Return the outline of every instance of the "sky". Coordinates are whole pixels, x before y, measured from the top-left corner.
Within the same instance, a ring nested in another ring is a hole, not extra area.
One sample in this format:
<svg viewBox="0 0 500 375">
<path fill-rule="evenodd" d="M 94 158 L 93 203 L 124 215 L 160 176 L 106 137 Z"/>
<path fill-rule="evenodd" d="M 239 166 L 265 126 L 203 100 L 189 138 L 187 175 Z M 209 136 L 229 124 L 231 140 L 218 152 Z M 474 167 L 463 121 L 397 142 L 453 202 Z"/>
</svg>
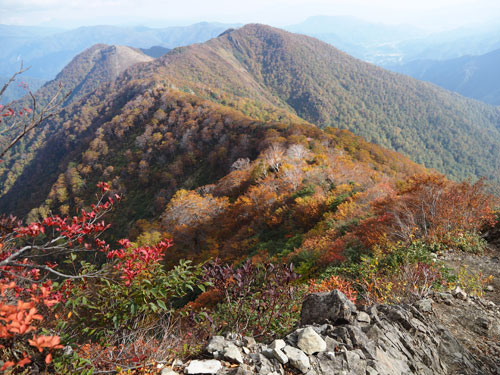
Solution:
<svg viewBox="0 0 500 375">
<path fill-rule="evenodd" d="M 329 16 L 348 15 L 377 23 L 394 24 L 408 24 L 434 31 L 449 29 L 472 24 L 500 23 L 500 0 L 494 0 L 54 0 L 53 0 L 0 0 L 0 24 L 31 25 L 43 25 L 69 28 L 74 27 L 100 24 L 160 26 L 185 25 L 202 21 L 232 23 L 245 23 L 258 22 L 280 27 L 303 22 L 308 16 L 325 15 Z"/>
</svg>

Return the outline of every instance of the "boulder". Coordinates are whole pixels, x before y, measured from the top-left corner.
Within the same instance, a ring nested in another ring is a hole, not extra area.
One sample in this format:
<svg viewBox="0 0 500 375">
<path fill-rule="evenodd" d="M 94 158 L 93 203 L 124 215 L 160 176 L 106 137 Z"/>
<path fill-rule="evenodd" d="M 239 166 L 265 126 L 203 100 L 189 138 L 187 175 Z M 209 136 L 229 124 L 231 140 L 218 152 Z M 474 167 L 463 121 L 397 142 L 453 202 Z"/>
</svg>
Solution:
<svg viewBox="0 0 500 375">
<path fill-rule="evenodd" d="M 285 341 L 281 339 L 276 339 L 278 340 L 274 340 L 269 346 L 270 349 L 283 349 L 286 345 Z"/>
<path fill-rule="evenodd" d="M 314 293 L 307 296 L 303 302 L 301 314 L 301 325 L 319 324 L 323 324 L 327 323 L 338 324 L 353 323 L 355 319 L 356 306 L 339 290 L 335 290 L 331 292 Z"/>
<path fill-rule="evenodd" d="M 360 323 L 370 324 L 371 320 L 369 315 L 365 312 L 361 311 L 359 311 L 357 315 L 356 320 L 359 324 Z"/>
</svg>

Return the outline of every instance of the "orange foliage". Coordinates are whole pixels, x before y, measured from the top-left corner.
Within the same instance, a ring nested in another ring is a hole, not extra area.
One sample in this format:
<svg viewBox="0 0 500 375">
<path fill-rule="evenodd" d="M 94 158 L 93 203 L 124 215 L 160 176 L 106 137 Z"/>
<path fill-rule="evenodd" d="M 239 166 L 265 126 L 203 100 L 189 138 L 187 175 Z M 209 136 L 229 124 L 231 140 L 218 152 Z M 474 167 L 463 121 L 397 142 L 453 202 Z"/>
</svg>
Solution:
<svg viewBox="0 0 500 375">
<path fill-rule="evenodd" d="M 32 288 L 28 290 L 27 302 L 17 298 L 21 289 L 15 282 L 4 279 L 0 283 L 0 338 L 4 344 L 0 347 L 7 348 L 13 350 L 15 342 L 21 340 L 27 341 L 29 345 L 37 349 L 41 353 L 46 349 L 49 351 L 45 357 L 45 363 L 49 364 L 52 358 L 51 351 L 55 349 L 61 349 L 60 340 L 58 336 L 53 336 L 33 335 L 32 339 L 28 339 L 28 334 L 39 330 L 38 322 L 43 321 L 43 316 L 38 312 L 37 303 L 48 306 L 53 305 L 52 301 L 48 299 L 50 292 L 49 287 L 45 286 L 38 296 L 38 286 L 34 284 Z M 31 362 L 31 355 L 23 353 L 23 358 L 16 361 L 11 360 L 5 361 L 0 371 L 4 371 L 6 368 L 19 366 L 22 367 Z"/>
<path fill-rule="evenodd" d="M 337 289 L 346 295 L 346 297 L 354 303 L 356 302 L 357 295 L 357 291 L 353 288 L 352 283 L 346 280 L 339 276 L 332 275 L 332 276 L 326 279 L 318 281 L 319 280 L 310 280 L 308 289 L 308 293 L 327 292 Z"/>
<path fill-rule="evenodd" d="M 224 297 L 224 293 L 217 289 L 211 289 L 201 294 L 197 297 L 195 301 L 188 303 L 187 307 L 191 310 L 197 311 L 203 308 L 211 308 L 216 306 Z"/>
<path fill-rule="evenodd" d="M 460 233 L 466 231 L 477 231 L 485 224 L 494 225 L 494 219 L 492 207 L 496 199 L 485 192 L 485 186 L 483 182 L 479 181 L 473 184 L 466 182 L 459 183 L 448 180 L 443 175 L 418 175 L 409 179 L 404 187 L 400 188 L 396 193 L 376 202 L 374 206 L 375 212 L 378 217 L 378 222 L 391 240 L 402 241 L 408 241 L 413 237 L 427 239 L 444 239 L 448 233 Z"/>
</svg>

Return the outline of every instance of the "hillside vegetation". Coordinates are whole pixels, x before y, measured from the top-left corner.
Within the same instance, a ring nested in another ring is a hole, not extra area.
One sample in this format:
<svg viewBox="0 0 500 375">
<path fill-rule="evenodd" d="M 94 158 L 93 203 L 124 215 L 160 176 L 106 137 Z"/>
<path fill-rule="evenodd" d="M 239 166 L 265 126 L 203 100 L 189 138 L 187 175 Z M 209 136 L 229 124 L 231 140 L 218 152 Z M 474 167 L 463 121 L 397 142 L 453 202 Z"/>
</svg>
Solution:
<svg viewBox="0 0 500 375">
<path fill-rule="evenodd" d="M 185 90 L 191 90 L 198 95 L 225 104 L 237 97 L 268 104 L 294 112 L 302 118 L 321 127 L 331 126 L 350 130 L 366 139 L 405 154 L 417 162 L 438 170 L 455 178 L 477 177 L 481 176 L 492 177 L 498 168 L 496 152 L 500 145 L 500 110 L 450 93 L 435 86 L 393 73 L 355 59 L 316 39 L 260 25 L 249 25 L 203 44 L 176 49 L 152 64 L 144 74 L 153 69 L 157 80 L 164 79 Z"/>
<path fill-rule="evenodd" d="M 344 293 L 343 304 L 368 307 L 375 303 L 412 303 L 439 291 L 460 287 L 470 294 L 481 295 L 488 280 L 464 270 L 453 273 L 435 258 L 444 251 L 482 253 L 487 245 L 480 232 L 496 223 L 496 198 L 488 194 L 483 180 L 457 182 L 412 161 L 407 157 L 352 133 L 368 133 L 395 148 L 418 150 L 421 158 L 436 157 L 443 169 L 472 175 L 478 167 L 450 163 L 438 145 L 453 155 L 461 142 L 471 146 L 459 154 L 472 160 L 488 160 L 486 148 L 496 146 L 495 109 L 355 60 L 316 40 L 260 25 L 250 25 L 202 44 L 175 49 L 155 61 L 134 49 L 98 45 L 82 53 L 54 81 L 37 92 L 40 103 L 48 100 L 60 81 L 74 90 L 59 112 L 15 145 L 5 156 L 1 171 L 0 221 L 0 345 L 3 367 L 14 373 L 40 368 L 48 373 L 85 375 L 105 372 L 121 374 L 160 373 L 157 364 L 200 356 L 209 336 L 233 333 L 269 342 L 290 332 L 299 322 L 301 304 L 305 294 L 339 289 Z M 9 126 L 24 103 L 19 101 L 15 110 L 1 108 L 4 141 L 16 134 Z"/>
</svg>

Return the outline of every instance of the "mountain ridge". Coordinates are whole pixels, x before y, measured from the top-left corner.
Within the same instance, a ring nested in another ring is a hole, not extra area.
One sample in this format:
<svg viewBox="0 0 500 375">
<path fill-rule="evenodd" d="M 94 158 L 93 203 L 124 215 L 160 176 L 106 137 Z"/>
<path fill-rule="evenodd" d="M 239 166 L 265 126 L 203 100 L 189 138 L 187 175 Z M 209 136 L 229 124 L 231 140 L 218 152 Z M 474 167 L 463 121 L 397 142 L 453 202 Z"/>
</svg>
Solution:
<svg viewBox="0 0 500 375">
<path fill-rule="evenodd" d="M 203 43 L 174 49 L 158 59 L 128 67 L 113 81 L 101 82 L 82 91 L 82 95 L 74 98 L 43 133 L 45 137 L 58 135 L 63 152 L 68 152 L 68 145 L 79 143 L 81 131 L 95 131 L 114 117 L 121 118 L 120 106 L 130 101 L 142 104 L 128 115 L 137 122 L 142 117 L 149 118 L 150 106 L 157 106 L 157 99 L 152 98 L 150 92 L 170 92 L 206 100 L 240 114 L 263 124 L 282 124 L 288 126 L 316 124 L 321 127 L 334 127 L 351 130 L 382 145 L 405 151 L 419 162 L 437 159 L 429 166 L 448 172 L 456 177 L 480 175 L 480 163 L 477 157 L 495 153 L 495 143 L 500 144 L 498 130 L 493 123 L 500 111 L 404 76 L 388 72 L 375 66 L 360 61 L 316 39 L 257 24 L 251 24 Z M 22 170 L 36 157 L 30 152 L 31 157 L 8 160 L 0 174 L 5 189 L 14 185 L 16 178 L 7 168 L 16 169 L 16 176 L 24 175 L 22 185 L 30 186 L 29 180 L 33 174 Z M 100 143 L 90 146 L 90 140 L 80 149 L 89 156 L 99 153 Z M 53 170 L 65 173 L 66 165 L 52 160 Z M 142 103 L 145 99 L 131 100 L 142 91 L 153 103 Z M 455 173 L 448 168 L 457 164 L 463 169 Z M 472 137 L 478 137 L 485 143 L 480 147 Z M 29 148 L 29 143 L 35 141 L 35 135 L 22 146 Z M 466 105 L 472 108 L 461 108 L 456 102 Z M 485 126 L 474 122 L 481 118 Z M 3 203 L 16 201 L 6 197 Z M 465 150 L 460 146 L 465 143 L 470 148 Z M 18 194 L 19 187 L 8 197 Z M 431 99 L 438 99 L 438 104 L 432 103 Z M 367 156 L 365 160 L 374 160 L 372 156 Z M 83 77 L 89 72 L 72 77 Z M 438 142 L 426 144 L 435 138 Z M 41 197 L 36 205 L 43 204 Z M 483 171 L 491 171 L 485 165 Z M 461 159 L 453 160 L 459 154 Z M 354 149 L 354 153 L 364 154 Z"/>
<path fill-rule="evenodd" d="M 267 26 L 254 24 L 246 26 L 200 45 L 194 45 L 174 50 L 153 64 L 159 80 L 162 75 L 173 81 L 190 82 L 190 89 L 207 99 L 212 98 L 214 89 L 228 92 L 232 95 L 263 101 L 294 113 L 306 120 L 321 126 L 332 126 L 346 128 L 382 145 L 403 152 L 419 162 L 459 178 L 474 176 L 492 176 L 498 167 L 491 151 L 500 146 L 498 127 L 500 116 L 499 110 L 448 92 L 428 83 L 423 83 L 402 75 L 389 72 L 351 57 L 319 40 L 305 36 L 293 34 Z M 242 74 L 252 83 L 246 86 Z M 236 59 L 237 63 L 231 65 L 230 59 Z M 274 51 L 266 56 L 266 51 Z"/>
</svg>

